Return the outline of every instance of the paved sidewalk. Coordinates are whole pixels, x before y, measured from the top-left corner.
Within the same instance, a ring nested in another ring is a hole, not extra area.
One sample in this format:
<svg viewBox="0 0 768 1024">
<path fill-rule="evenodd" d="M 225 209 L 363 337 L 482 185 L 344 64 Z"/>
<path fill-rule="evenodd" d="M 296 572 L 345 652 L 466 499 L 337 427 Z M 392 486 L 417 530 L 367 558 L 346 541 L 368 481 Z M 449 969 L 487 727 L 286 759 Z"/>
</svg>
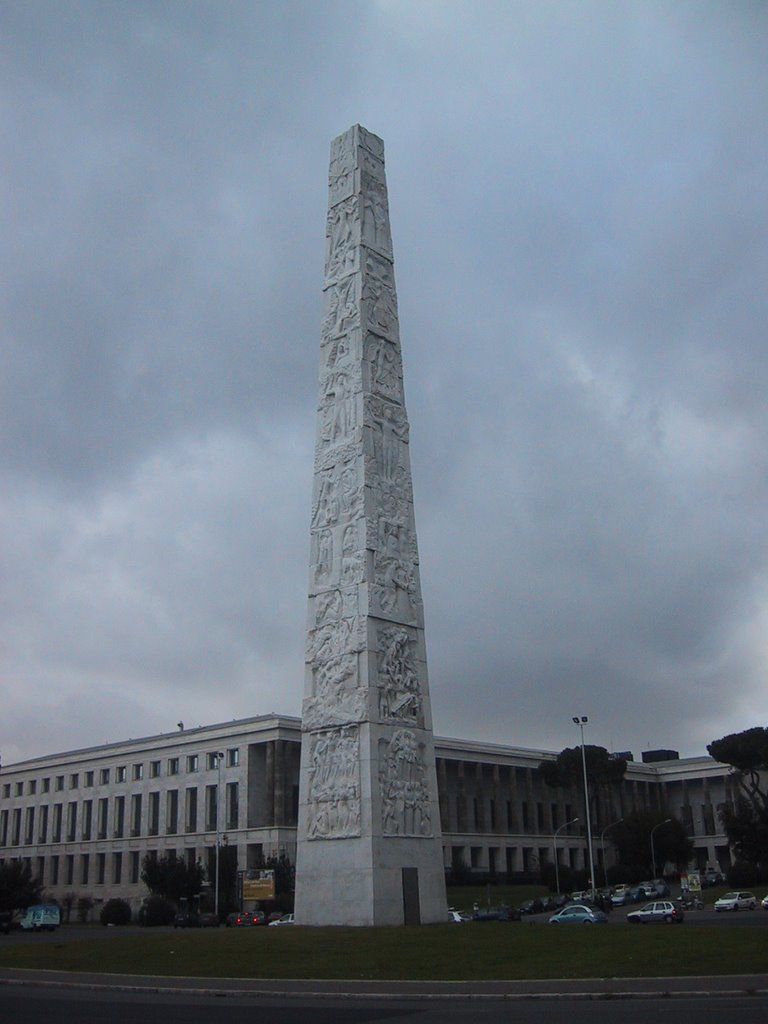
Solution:
<svg viewBox="0 0 768 1024">
<path fill-rule="evenodd" d="M 430 999 L 526 1000 L 586 999 L 708 998 L 740 995 L 768 996 L 768 974 L 709 977 L 621 979 L 572 979 L 483 982 L 345 981 L 242 979 L 206 979 L 28 970 L 0 968 L 0 985 L 16 985 L 96 990 L 111 990 L 176 994 L 280 998 L 409 1000 Z"/>
</svg>

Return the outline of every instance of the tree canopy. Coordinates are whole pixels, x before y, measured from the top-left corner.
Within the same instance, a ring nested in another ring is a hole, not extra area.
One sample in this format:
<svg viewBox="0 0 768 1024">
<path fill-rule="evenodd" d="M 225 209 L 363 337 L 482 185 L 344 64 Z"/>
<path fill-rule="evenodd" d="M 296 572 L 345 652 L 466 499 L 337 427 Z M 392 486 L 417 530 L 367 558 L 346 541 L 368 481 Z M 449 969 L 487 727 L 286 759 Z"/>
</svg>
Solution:
<svg viewBox="0 0 768 1024">
<path fill-rule="evenodd" d="M 147 856 L 143 859 L 141 878 L 153 895 L 158 895 L 176 903 L 183 898 L 191 899 L 200 893 L 205 871 L 200 863 L 189 864 L 184 860 L 173 855 L 164 857 L 156 858 Z"/>
<path fill-rule="evenodd" d="M 559 753 L 556 759 L 541 762 L 538 770 L 543 781 L 552 788 L 576 788 L 582 785 L 583 769 L 581 746 L 573 748 L 566 748 Z M 599 787 L 619 783 L 624 777 L 627 767 L 626 759 L 612 755 L 603 746 L 585 745 L 584 752 L 589 783 Z"/>
<path fill-rule="evenodd" d="M 650 873 L 653 867 L 653 857 L 651 847 L 651 835 L 653 832 L 653 852 L 658 873 L 666 862 L 673 862 L 679 869 L 687 865 L 693 853 L 693 843 L 681 822 L 664 811 L 644 811 L 628 814 L 611 828 L 610 840 L 616 850 L 618 861 L 624 867 L 636 867 Z"/>
<path fill-rule="evenodd" d="M 19 859 L 13 859 L 0 865 L 0 911 L 12 913 L 40 902 L 43 885 L 40 880 L 33 876 L 30 865 Z"/>
<path fill-rule="evenodd" d="M 756 812 L 765 811 L 768 807 L 768 793 L 762 783 L 760 773 L 768 772 L 768 727 L 755 727 L 741 732 L 727 735 L 709 744 L 707 750 L 714 759 L 735 768 L 739 774 L 739 783 Z"/>
</svg>

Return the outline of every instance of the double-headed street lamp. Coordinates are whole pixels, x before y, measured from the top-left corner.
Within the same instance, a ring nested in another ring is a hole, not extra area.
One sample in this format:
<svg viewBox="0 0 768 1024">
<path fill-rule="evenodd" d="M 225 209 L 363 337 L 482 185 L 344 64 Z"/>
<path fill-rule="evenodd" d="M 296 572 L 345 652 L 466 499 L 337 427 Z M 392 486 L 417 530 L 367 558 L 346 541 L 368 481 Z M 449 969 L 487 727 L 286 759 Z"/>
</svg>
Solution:
<svg viewBox="0 0 768 1024">
<path fill-rule="evenodd" d="M 557 850 L 557 837 L 559 833 L 573 824 L 579 821 L 578 817 L 565 823 L 555 830 L 553 838 L 553 850 L 556 879 L 556 891 L 558 896 L 560 895 L 559 872 L 559 868 Z"/>
<path fill-rule="evenodd" d="M 656 864 L 654 842 L 654 835 L 655 831 L 664 825 L 671 822 L 671 818 L 667 818 L 652 828 L 650 838 L 653 872 L 653 877 L 654 883 L 656 878 Z"/>
<path fill-rule="evenodd" d="M 588 721 L 588 716 L 573 716 L 572 720 L 580 729 L 585 804 L 587 831 L 587 838 L 590 873 L 590 887 L 593 893 L 596 887 L 595 879 L 590 810 L 588 785 L 584 739 L 584 726 Z"/>
</svg>

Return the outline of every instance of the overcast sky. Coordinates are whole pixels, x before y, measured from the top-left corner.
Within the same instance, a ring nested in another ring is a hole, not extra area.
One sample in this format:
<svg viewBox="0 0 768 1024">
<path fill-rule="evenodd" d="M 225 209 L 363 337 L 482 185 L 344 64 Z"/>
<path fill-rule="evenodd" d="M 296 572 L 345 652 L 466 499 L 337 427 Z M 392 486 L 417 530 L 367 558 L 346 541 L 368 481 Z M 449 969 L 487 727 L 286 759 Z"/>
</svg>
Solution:
<svg viewBox="0 0 768 1024">
<path fill-rule="evenodd" d="M 768 134 L 768 7 L 762 2 L 327 0 L 315 2 L 145 2 L 0 0 L 0 459 L 0 751 L 4 764 L 35 755 L 264 713 L 300 714 L 329 143 L 357 121 L 385 140 L 435 733 L 558 750 L 579 740 L 571 715 L 589 715 L 586 740 L 618 751 L 670 747 L 691 756 L 725 733 L 768 723 Z"/>
</svg>

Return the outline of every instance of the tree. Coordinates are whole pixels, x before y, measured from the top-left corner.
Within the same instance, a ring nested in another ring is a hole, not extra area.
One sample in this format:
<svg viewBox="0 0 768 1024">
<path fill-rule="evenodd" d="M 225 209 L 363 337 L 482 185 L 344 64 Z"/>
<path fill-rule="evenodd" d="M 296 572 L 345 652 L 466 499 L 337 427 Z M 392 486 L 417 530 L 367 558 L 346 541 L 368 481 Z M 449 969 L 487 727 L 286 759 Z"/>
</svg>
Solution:
<svg viewBox="0 0 768 1024">
<path fill-rule="evenodd" d="M 731 847 L 739 859 L 755 866 L 759 872 L 765 872 L 768 867 L 768 790 L 763 786 L 760 772 L 768 772 L 768 728 L 757 727 L 728 735 L 709 744 L 707 750 L 716 761 L 733 766 L 740 792 L 733 806 L 725 804 L 721 807 L 719 815 Z"/>
<path fill-rule="evenodd" d="M 599 812 L 611 788 L 620 786 L 627 769 L 627 759 L 610 754 L 605 747 L 584 744 L 584 760 L 581 746 L 563 749 L 554 760 L 540 761 L 538 772 L 541 779 L 548 787 L 569 789 L 583 793 L 583 760 L 585 761 L 589 786 L 590 800 L 590 808 L 593 815 L 593 822 L 597 822 L 602 816 Z M 605 813 L 610 814 L 610 810 L 606 808 Z"/>
<path fill-rule="evenodd" d="M 29 865 L 20 859 L 13 859 L 0 865 L 0 911 L 12 913 L 40 902 L 43 886 L 39 879 L 35 878 Z"/>
<path fill-rule="evenodd" d="M 143 859 L 141 878 L 151 893 L 176 903 L 185 898 L 189 900 L 200 893 L 204 877 L 203 866 L 198 862 L 192 864 L 172 854 L 166 857 L 156 858 L 147 856 Z"/>
<path fill-rule="evenodd" d="M 657 872 L 666 862 L 672 862 L 680 869 L 686 867 L 693 853 L 693 843 L 681 822 L 664 811 L 642 811 L 629 814 L 611 828 L 611 841 L 615 848 L 619 862 L 626 869 L 637 869 L 631 873 L 650 874 L 653 866 L 651 838 L 653 832 L 653 852 L 655 856 Z"/>
<path fill-rule="evenodd" d="M 760 772 L 768 772 L 768 728 L 756 727 L 738 733 L 730 734 L 707 745 L 708 752 L 716 761 L 733 766 L 736 770 L 738 783 L 747 798 L 757 812 L 765 812 L 768 807 L 768 792 L 761 784 Z"/>
</svg>

